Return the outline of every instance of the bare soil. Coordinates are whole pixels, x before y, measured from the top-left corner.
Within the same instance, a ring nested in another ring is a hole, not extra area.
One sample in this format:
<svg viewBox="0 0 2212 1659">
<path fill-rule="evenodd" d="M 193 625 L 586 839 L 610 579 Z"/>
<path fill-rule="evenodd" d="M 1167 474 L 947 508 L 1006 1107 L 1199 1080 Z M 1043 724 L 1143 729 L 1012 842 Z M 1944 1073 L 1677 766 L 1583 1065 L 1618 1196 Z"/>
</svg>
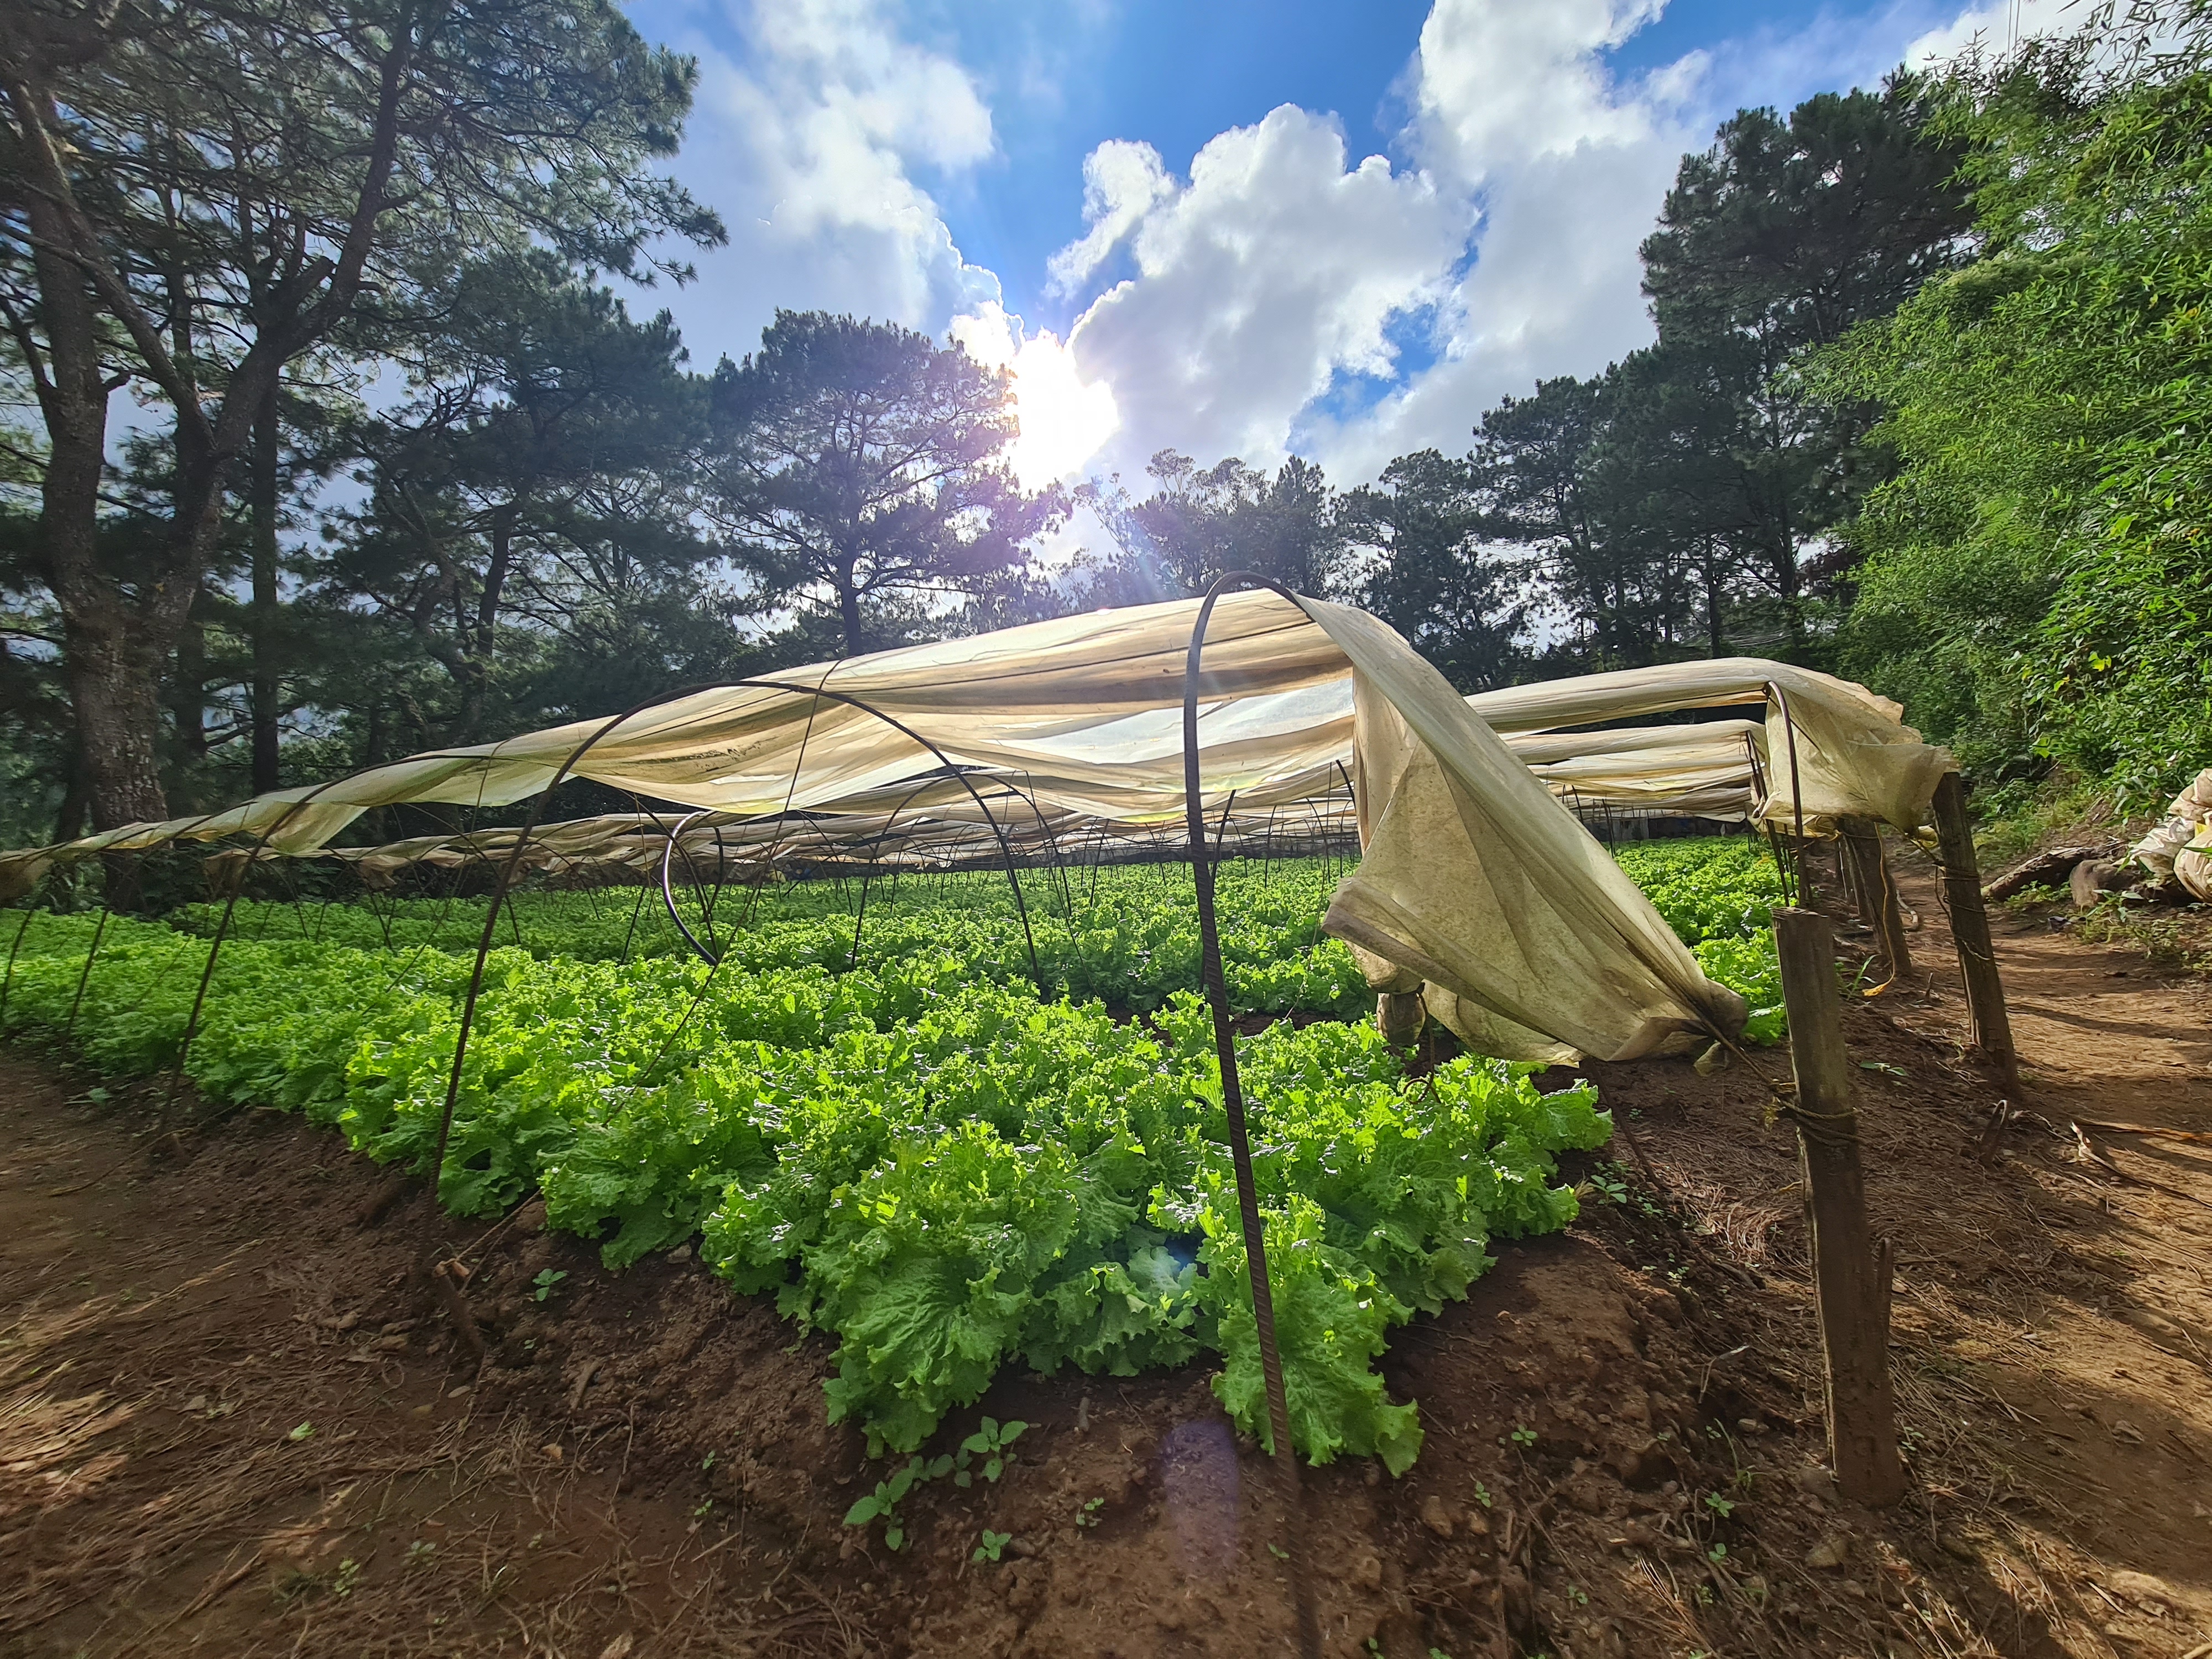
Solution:
<svg viewBox="0 0 2212 1659">
<path fill-rule="evenodd" d="M 896 1554 L 842 1517 L 885 1470 L 823 1415 L 830 1348 L 713 1280 L 686 1248 L 609 1275 L 585 1243 L 544 1231 L 534 1204 L 492 1225 L 453 1222 L 322 1133 L 271 1112 L 221 1115 L 17 1049 L 0 1061 L 0 1655 L 363 1654 L 667 1659 L 680 1656 L 1237 1656 L 1286 1651 L 1301 1590 L 1331 1655 L 1436 1656 L 2191 1656 L 2212 1651 L 2212 1143 L 2134 1132 L 2212 1133 L 2212 1000 L 2205 982 L 2014 917 L 1997 921 L 2027 1085 L 2006 1109 L 1961 1048 L 1965 1014 L 1932 883 L 1908 871 L 1923 979 L 1859 1001 L 1847 1014 L 1875 1222 L 1899 1247 L 1891 1358 L 1911 1480 L 1905 1502 L 1878 1515 L 1840 1501 L 1823 1471 L 1818 1358 L 1792 1132 L 1770 1120 L 1779 1054 L 1706 1078 L 1682 1061 L 1590 1066 L 1620 1128 L 1565 1235 L 1507 1248 L 1467 1303 L 1400 1332 L 1385 1367 L 1395 1394 L 1419 1400 L 1428 1443 L 1403 1480 L 1361 1462 L 1305 1473 L 1304 1540 L 1293 1534 L 1272 1463 L 1230 1430 L 1201 1368 L 1131 1380 L 1011 1374 L 946 1428 L 947 1446 L 988 1413 L 1032 1425 L 997 1484 L 934 1482 L 905 1504 L 912 1541 Z M 427 1264 L 457 1256 L 488 1357 L 480 1368 L 434 1294 Z M 986 1528 L 1012 1537 L 997 1565 L 969 1559 Z"/>
</svg>

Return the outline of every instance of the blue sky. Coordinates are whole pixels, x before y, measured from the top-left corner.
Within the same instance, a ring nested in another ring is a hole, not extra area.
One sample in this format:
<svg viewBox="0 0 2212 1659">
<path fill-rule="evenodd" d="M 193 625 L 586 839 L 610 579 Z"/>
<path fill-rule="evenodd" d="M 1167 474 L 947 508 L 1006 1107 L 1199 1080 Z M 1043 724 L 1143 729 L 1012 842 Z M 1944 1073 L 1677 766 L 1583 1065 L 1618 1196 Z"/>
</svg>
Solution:
<svg viewBox="0 0 2212 1659">
<path fill-rule="evenodd" d="M 2060 0 L 1844 0 L 1828 4 L 1753 4 L 1746 0 L 643 0 L 631 13 L 647 36 L 700 56 L 701 94 L 677 173 L 729 221 L 732 246 L 702 258 L 698 283 L 659 300 L 672 306 L 701 366 L 750 347 L 776 307 L 825 307 L 899 320 L 1015 368 L 1023 399 L 1025 476 L 1134 473 L 1156 447 L 1269 463 L 1296 451 L 1354 483 L 1407 448 L 1462 448 L 1480 410 L 1541 375 L 1591 372 L 1649 337 L 1633 257 L 1680 155 L 1734 109 L 1874 81 L 1904 58 L 1951 52 L 1972 36 L 2054 25 Z"/>
</svg>

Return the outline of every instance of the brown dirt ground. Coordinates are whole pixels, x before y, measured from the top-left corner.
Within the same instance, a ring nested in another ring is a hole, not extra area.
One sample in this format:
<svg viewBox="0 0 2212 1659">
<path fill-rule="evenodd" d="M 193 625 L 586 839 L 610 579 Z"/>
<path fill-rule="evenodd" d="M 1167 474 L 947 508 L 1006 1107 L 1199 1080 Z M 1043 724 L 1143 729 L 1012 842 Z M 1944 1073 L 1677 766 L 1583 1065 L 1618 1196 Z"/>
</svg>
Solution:
<svg viewBox="0 0 2212 1659">
<path fill-rule="evenodd" d="M 996 1486 L 933 1484 L 905 1504 L 915 1541 L 897 1555 L 841 1520 L 871 1481 L 857 1436 L 823 1422 L 828 1348 L 709 1279 L 685 1249 L 609 1276 L 582 1243 L 539 1231 L 532 1206 L 493 1227 L 451 1222 L 411 1193 L 369 1221 L 385 1178 L 327 1135 L 270 1112 L 213 1117 L 152 1087 L 108 1086 L 20 1049 L 0 1064 L 0 1655 L 351 1654 L 665 1659 L 683 1655 L 1223 1656 L 1287 1651 L 1293 1589 L 1306 1589 L 1330 1655 L 1471 1656 L 2201 1656 L 2212 1638 L 2212 1144 L 2073 1127 L 2075 1121 L 2212 1133 L 2212 1000 L 2205 983 L 2010 916 L 1997 925 L 2027 1080 L 2003 1127 L 1990 1129 L 1996 1097 L 1960 1048 L 1964 1010 L 1925 872 L 1906 872 L 1927 983 L 1895 988 L 1849 1011 L 1874 1220 L 1899 1243 L 1892 1356 L 1911 1491 L 1883 1515 L 1841 1503 L 1822 1474 L 1817 1352 L 1791 1132 L 1769 1121 L 1768 1077 L 1669 1062 L 1590 1067 L 1622 1130 L 1577 1222 L 1565 1236 L 1509 1248 L 1466 1304 L 1401 1332 L 1384 1367 L 1395 1393 L 1421 1401 L 1428 1444 L 1404 1480 L 1357 1462 L 1307 1474 L 1306 1570 L 1293 1578 L 1273 1466 L 1228 1430 L 1200 1369 L 1128 1381 L 1010 1375 L 948 1427 L 947 1445 L 985 1412 L 1032 1425 Z M 458 1253 L 492 1355 L 479 1373 L 437 1310 L 422 1264 Z M 985 1528 L 1014 1537 L 1000 1565 L 969 1560 Z M 568 1274 L 541 1304 L 531 1287 L 544 1269 Z"/>
</svg>

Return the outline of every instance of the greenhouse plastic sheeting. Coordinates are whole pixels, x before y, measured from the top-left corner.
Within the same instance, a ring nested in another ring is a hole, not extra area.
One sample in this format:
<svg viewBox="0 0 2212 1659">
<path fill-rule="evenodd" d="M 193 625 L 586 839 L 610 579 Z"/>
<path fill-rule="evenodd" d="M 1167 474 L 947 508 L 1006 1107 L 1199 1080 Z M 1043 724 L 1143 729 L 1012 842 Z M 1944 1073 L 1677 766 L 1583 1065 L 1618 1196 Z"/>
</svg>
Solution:
<svg viewBox="0 0 2212 1659">
<path fill-rule="evenodd" d="M 1705 979 L 1653 909 L 1529 769 L 1584 765 L 1557 787 L 1596 790 L 1608 775 L 1651 801 L 1693 799 L 1733 769 L 1746 723 L 1575 734 L 1559 728 L 1765 699 L 1772 684 L 1789 698 L 1790 727 L 1771 704 L 1763 746 L 1768 817 L 1790 823 L 1789 738 L 1793 733 L 1808 828 L 1846 811 L 1917 828 L 1947 758 L 1900 724 L 1895 705 L 1810 671 L 1747 659 L 1674 665 L 1460 698 L 1394 631 L 1358 611 L 1261 592 L 1227 596 L 1212 612 L 1200 684 L 1202 801 L 1209 814 L 1310 802 L 1352 776 L 1366 859 L 1331 911 L 1332 923 L 1366 952 L 1379 981 L 1419 976 L 1439 1018 L 1489 1052 L 1536 1056 L 1581 1049 L 1608 1059 L 1654 1051 L 1740 1022 L 1741 1003 Z M 621 719 L 579 721 L 490 744 L 412 757 L 314 788 L 276 792 L 220 814 L 141 825 L 0 860 L 0 892 L 22 892 L 52 861 L 185 841 L 251 835 L 286 854 L 320 848 L 363 811 L 408 802 L 498 807 L 543 791 L 561 770 L 640 795 L 741 817 L 867 805 L 864 817 L 927 794 L 932 812 L 957 822 L 965 784 L 926 775 L 942 758 L 1021 788 L 1039 813 L 1171 829 L 1183 814 L 1180 708 L 1194 600 L 1072 617 L 786 672 L 783 688 L 748 685 L 694 691 Z M 580 830 L 554 856 L 578 856 L 598 832 Z M 651 856 L 643 840 L 621 850 L 630 863 Z M 815 695 L 816 688 L 865 702 L 866 710 Z M 1496 733 L 1516 732 L 1527 763 Z M 483 856 L 495 842 L 448 855 Z"/>
<path fill-rule="evenodd" d="M 2212 902 L 2212 769 L 2206 769 L 2171 802 L 2165 818 L 2130 850 L 2130 856 L 2159 875 L 2171 874 L 2194 898 Z"/>
<path fill-rule="evenodd" d="M 1306 606 L 1355 665 L 1356 788 L 1364 856 L 1332 898 L 1323 929 L 1354 945 L 1376 988 L 1410 989 L 1420 981 L 1427 1010 L 1476 1050 L 1510 1059 L 1571 1061 L 1581 1052 L 1613 1060 L 1674 1051 L 1740 1030 L 1748 1011 L 1740 996 L 1705 978 L 1692 956 L 1620 868 L 1432 667 L 1384 624 L 1360 611 L 1309 600 Z"/>
<path fill-rule="evenodd" d="M 1900 706 L 1856 684 L 1794 665 L 1756 659 L 1732 658 L 1672 664 L 1509 688 L 1469 697 L 1469 706 L 1500 733 L 1545 732 L 1692 708 L 1765 702 L 1767 789 L 1762 816 L 1780 827 L 1794 826 L 1800 790 L 1792 785 L 1793 750 L 1808 831 L 1827 832 L 1840 815 L 1860 815 L 1883 819 L 1907 835 L 1922 829 L 1937 780 L 1956 765 L 1944 750 L 1921 743 L 1917 732 L 1902 724 Z"/>
</svg>

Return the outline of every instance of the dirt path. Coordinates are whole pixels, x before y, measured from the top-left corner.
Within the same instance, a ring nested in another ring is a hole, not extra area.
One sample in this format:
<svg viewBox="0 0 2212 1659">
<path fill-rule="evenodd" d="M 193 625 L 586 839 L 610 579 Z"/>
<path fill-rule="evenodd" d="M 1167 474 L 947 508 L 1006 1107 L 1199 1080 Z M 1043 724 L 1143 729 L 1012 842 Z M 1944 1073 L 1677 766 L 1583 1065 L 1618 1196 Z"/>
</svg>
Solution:
<svg viewBox="0 0 2212 1659">
<path fill-rule="evenodd" d="M 2000 1653 L 2124 1656 L 2212 1653 L 2212 985 L 2154 968 L 2134 951 L 2086 945 L 2033 917 L 1999 915 L 1993 923 L 2025 1077 L 2007 1127 L 1990 1134 L 1996 1091 L 1960 1052 L 1967 1024 L 1948 934 L 1925 870 L 1906 873 L 1906 893 L 1928 918 L 1914 945 L 1924 977 L 1848 1011 L 1847 1040 L 1864 1067 L 1861 1120 L 1875 1223 L 1899 1240 L 1892 1363 L 1917 1489 L 1887 1529 L 1924 1563 L 1951 1558 L 1957 1610 Z M 1651 1155 L 1662 1182 L 1683 1193 L 1707 1236 L 1782 1296 L 1752 1346 L 1791 1352 L 1800 1376 L 1816 1376 L 1794 1151 L 1790 1135 L 1753 1121 L 1758 1102 L 1733 1085 L 1638 1067 L 1596 1068 L 1616 1115 L 1648 1113 Z M 2201 1142 L 2115 1132 L 2118 1125 L 2204 1134 Z M 1974 1651 L 1954 1634 L 1927 1651 Z"/>
<path fill-rule="evenodd" d="M 644 1659 L 691 1654 L 1238 1656 L 1283 1650 L 1293 1587 L 1269 1464 L 1228 1429 L 1201 1370 L 1134 1379 L 1006 1376 L 950 1431 L 965 1435 L 983 1411 L 1032 1424 L 1004 1481 L 961 1492 L 939 1481 L 908 1502 L 907 1550 L 841 1524 L 851 1500 L 885 1473 L 822 1415 L 829 1345 L 796 1336 L 766 1303 L 730 1297 L 684 1249 L 609 1276 L 580 1243 L 539 1231 L 532 1206 L 493 1229 L 453 1224 L 385 1180 L 328 1135 L 261 1111 L 205 1123 L 195 1103 L 91 1082 L 20 1051 L 0 1066 L 0 1654 L 451 1654 Z M 1767 1079 L 1668 1064 L 1592 1067 L 1622 1129 L 1568 1235 L 1510 1248 L 1467 1303 L 1400 1332 L 1384 1368 L 1396 1397 L 1419 1400 L 1429 1442 L 1405 1480 L 1359 1463 L 1311 1472 L 1306 1589 L 1331 1655 L 1504 1656 L 1999 1654 L 2179 1659 L 2212 1639 L 2212 1144 L 2070 1127 L 2075 1120 L 2212 1133 L 2212 995 L 2129 954 L 2007 919 L 2000 939 L 2028 1085 L 1984 1162 L 1993 1092 L 1960 1054 L 1956 985 L 1894 989 L 1850 1012 L 1875 1218 L 1900 1244 L 1893 1358 L 1914 1492 L 1887 1516 L 1853 1511 L 1820 1477 L 1817 1358 L 1790 1133 L 1767 1122 Z M 434 1300 L 422 1264 L 458 1255 L 489 1357 L 480 1368 Z M 1917 877 L 1924 964 L 1948 969 L 1941 919 Z M 1000 1563 L 970 1561 L 985 1528 L 1009 1537 Z"/>
</svg>

